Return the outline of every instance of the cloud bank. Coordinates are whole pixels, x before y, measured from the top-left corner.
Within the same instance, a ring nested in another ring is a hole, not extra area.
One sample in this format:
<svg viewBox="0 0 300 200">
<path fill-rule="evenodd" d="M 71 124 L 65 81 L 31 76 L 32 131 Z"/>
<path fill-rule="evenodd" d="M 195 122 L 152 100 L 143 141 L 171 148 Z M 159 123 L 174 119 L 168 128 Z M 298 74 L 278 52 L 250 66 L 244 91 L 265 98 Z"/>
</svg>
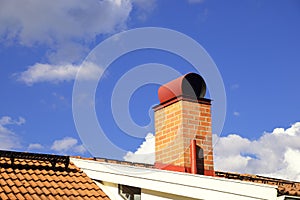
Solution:
<svg viewBox="0 0 300 200">
<path fill-rule="evenodd" d="M 45 82 L 58 83 L 71 80 L 74 80 L 79 67 L 73 64 L 81 62 L 88 53 L 95 45 L 99 37 L 115 33 L 127 29 L 127 22 L 131 19 L 130 15 L 134 9 L 134 17 L 146 19 L 148 14 L 155 8 L 156 0 L 88 0 L 84 1 L 78 0 L 67 0 L 56 3 L 41 1 L 35 1 L 25 0 L 23 1 L 11 0 L 9 1 L 1 1 L 0 12 L 0 43 L 6 45 L 19 45 L 29 47 L 42 47 L 44 56 L 46 56 L 46 62 L 42 63 L 38 61 L 35 65 L 28 66 L 28 69 L 17 76 L 17 79 L 28 85 L 32 85 L 39 82 Z M 94 69 L 87 70 L 87 78 L 93 78 Z"/>
<path fill-rule="evenodd" d="M 30 47 L 34 45 L 45 45 L 51 48 L 47 55 L 52 61 L 71 60 L 77 60 L 82 54 L 82 52 L 86 52 L 89 44 L 94 41 L 97 35 L 112 33 L 126 28 L 126 22 L 132 9 L 132 3 L 128 0 L 106 0 L 102 1 L 94 0 L 88 0 L 84 1 L 78 0 L 67 0 L 56 3 L 48 1 L 38 1 L 24 0 L 22 1 L 15 0 L 1 1 L 0 14 L 0 43 L 17 43 L 21 45 Z"/>
<path fill-rule="evenodd" d="M 265 132 L 259 139 L 251 141 L 236 134 L 232 134 L 222 137 L 218 137 L 217 135 L 213 135 L 215 170 L 232 172 L 256 174 L 277 178 L 279 178 L 300 181 L 300 122 L 298 122 L 286 129 L 280 128 L 276 128 L 270 133 Z M 136 152 L 128 152 L 124 158 L 125 160 L 133 162 L 142 162 L 152 164 L 154 163 L 154 154 L 155 136 L 148 134 L 145 140 L 137 150 Z"/>
<path fill-rule="evenodd" d="M 215 168 L 219 170 L 240 172 L 241 173 L 246 173 L 257 174 L 280 178 L 295 180 L 300 180 L 300 122 L 298 122 L 286 129 L 280 128 L 276 128 L 270 133 L 265 132 L 259 139 L 252 141 L 246 138 L 243 138 L 236 134 L 232 134 L 225 137 L 218 137 L 214 135 L 215 142 L 217 142 L 214 148 L 215 158 Z"/>
<path fill-rule="evenodd" d="M 145 140 L 135 152 L 132 152 L 130 151 L 123 157 L 125 161 L 136 162 L 140 163 L 153 164 L 155 160 L 155 150 L 154 152 L 155 146 L 155 137 L 152 133 L 148 133 L 145 138 Z"/>
</svg>

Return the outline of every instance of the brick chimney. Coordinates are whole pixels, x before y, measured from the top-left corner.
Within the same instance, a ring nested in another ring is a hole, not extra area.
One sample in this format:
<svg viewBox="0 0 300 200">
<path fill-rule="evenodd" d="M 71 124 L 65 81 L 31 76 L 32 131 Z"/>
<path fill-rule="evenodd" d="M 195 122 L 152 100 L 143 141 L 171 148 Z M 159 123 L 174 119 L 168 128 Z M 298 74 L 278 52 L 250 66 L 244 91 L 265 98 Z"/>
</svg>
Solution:
<svg viewBox="0 0 300 200">
<path fill-rule="evenodd" d="M 174 80 L 160 87 L 158 93 L 160 104 L 154 107 L 156 140 L 155 145 L 156 158 L 155 165 L 157 168 L 175 171 L 189 172 L 206 175 L 214 176 L 211 122 L 211 100 L 204 98 L 206 91 L 206 85 L 203 79 L 200 75 L 193 73 L 189 73 Z"/>
</svg>

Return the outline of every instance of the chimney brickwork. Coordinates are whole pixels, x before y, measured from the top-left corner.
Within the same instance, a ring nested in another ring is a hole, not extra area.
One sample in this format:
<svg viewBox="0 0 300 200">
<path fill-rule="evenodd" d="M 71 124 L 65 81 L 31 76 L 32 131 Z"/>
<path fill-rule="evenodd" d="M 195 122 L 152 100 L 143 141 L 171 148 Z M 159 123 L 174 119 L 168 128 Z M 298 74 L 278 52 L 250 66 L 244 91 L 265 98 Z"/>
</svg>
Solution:
<svg viewBox="0 0 300 200">
<path fill-rule="evenodd" d="M 191 155 L 190 148 L 191 140 L 196 140 L 197 150 L 197 170 L 198 174 L 210 175 L 214 176 L 214 174 L 212 140 L 211 117 L 211 100 L 201 97 L 194 98 L 193 96 L 185 94 L 184 89 L 180 92 L 176 94 L 176 89 L 173 88 L 178 84 L 182 84 L 183 80 L 191 79 L 188 74 L 163 86 L 169 88 L 169 92 L 174 91 L 161 98 L 165 101 L 154 107 L 156 140 L 155 144 L 156 160 L 155 164 L 157 168 L 187 172 L 191 172 Z M 197 81 L 193 80 L 191 83 L 193 88 L 196 87 L 201 86 L 201 82 L 197 85 Z M 162 96 L 167 93 L 163 91 L 158 95 Z M 196 78 L 200 77 L 203 80 L 198 74 Z"/>
</svg>

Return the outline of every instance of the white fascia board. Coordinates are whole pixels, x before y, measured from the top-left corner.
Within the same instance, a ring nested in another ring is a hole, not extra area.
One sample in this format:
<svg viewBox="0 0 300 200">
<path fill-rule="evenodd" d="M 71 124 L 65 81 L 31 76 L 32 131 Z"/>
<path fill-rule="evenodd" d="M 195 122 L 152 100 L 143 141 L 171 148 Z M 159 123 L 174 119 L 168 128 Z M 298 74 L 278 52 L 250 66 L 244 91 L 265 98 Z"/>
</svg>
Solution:
<svg viewBox="0 0 300 200">
<path fill-rule="evenodd" d="M 286 199 L 290 200 L 295 199 L 296 200 L 300 200 L 300 197 L 295 196 L 283 195 L 281 196 L 280 196 L 276 199 L 279 200 L 286 200 Z"/>
<path fill-rule="evenodd" d="M 200 199 L 234 199 L 277 199 L 277 191 L 275 186 L 232 180 L 221 178 L 183 173 L 163 170 L 116 164 L 100 162 L 91 160 L 86 160 L 74 158 L 70 159 L 76 166 L 80 168 L 92 179 L 133 186 L 155 191 L 158 191 L 166 193 Z"/>
</svg>

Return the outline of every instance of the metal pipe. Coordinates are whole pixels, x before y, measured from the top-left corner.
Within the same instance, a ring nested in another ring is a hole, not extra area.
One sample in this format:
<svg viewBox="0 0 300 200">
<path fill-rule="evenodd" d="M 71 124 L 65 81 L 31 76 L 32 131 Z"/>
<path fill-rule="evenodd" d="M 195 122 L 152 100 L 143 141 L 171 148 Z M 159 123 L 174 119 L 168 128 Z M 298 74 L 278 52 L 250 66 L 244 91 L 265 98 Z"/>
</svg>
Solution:
<svg viewBox="0 0 300 200">
<path fill-rule="evenodd" d="M 191 169 L 191 173 L 193 174 L 197 174 L 197 155 L 196 140 L 191 140 L 190 147 L 190 153 Z"/>
</svg>

